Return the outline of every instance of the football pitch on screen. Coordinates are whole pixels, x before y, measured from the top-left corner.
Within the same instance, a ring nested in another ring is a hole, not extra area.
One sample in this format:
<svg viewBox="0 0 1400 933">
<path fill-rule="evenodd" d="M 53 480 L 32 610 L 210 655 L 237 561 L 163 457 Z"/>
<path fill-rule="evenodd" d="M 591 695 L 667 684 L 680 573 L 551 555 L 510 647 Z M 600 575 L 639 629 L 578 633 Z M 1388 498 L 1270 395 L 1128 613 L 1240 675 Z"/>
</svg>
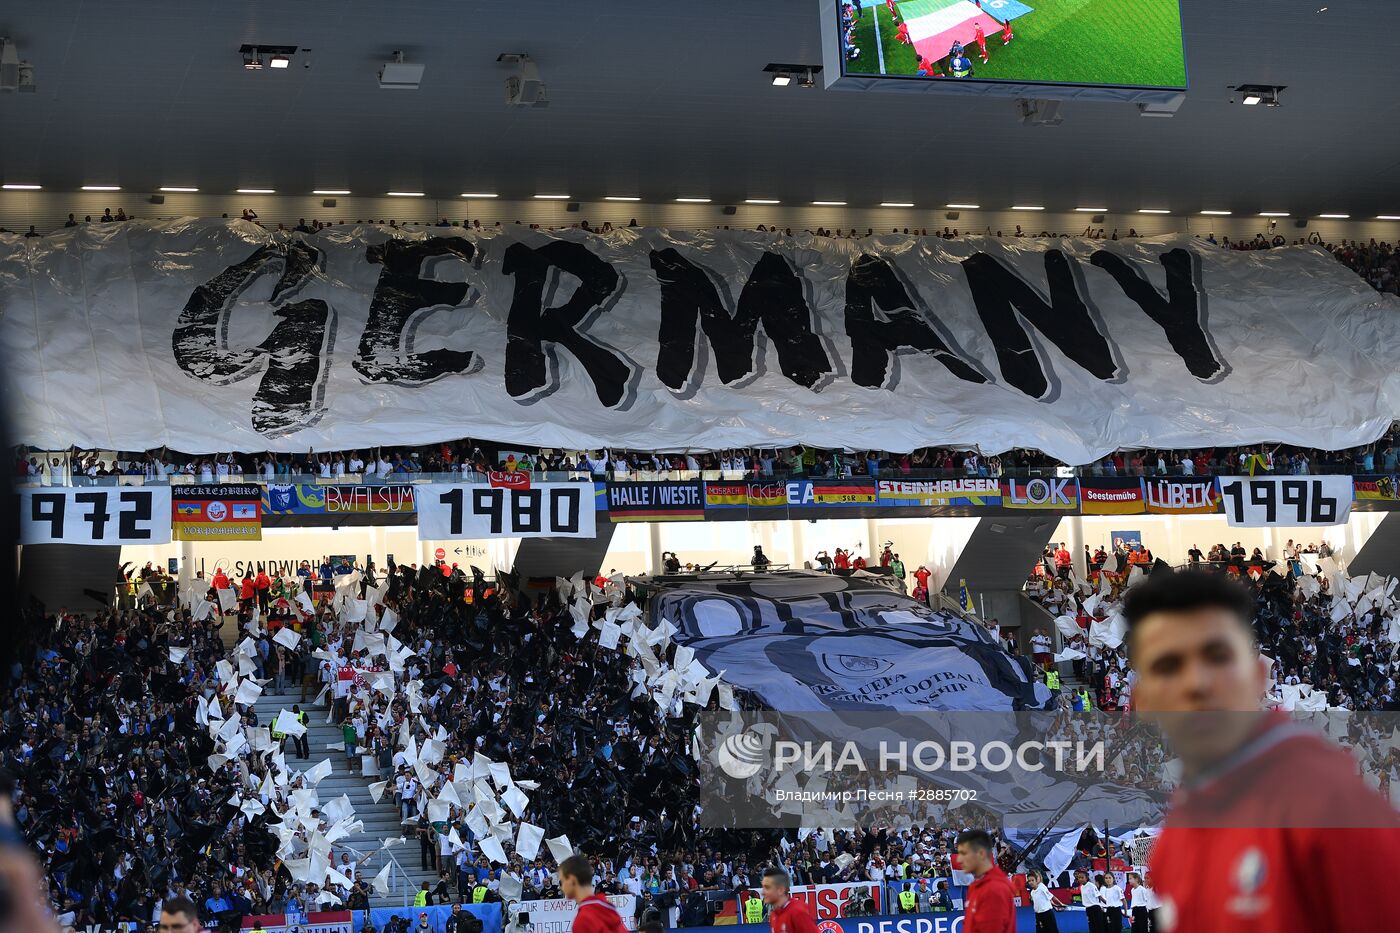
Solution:
<svg viewBox="0 0 1400 933">
<path fill-rule="evenodd" d="M 894 3 L 901 21 L 909 25 L 915 44 L 899 41 L 897 23 L 883 0 L 865 7 L 853 33 L 861 56 L 846 61 L 846 73 L 914 76 L 917 72 L 917 43 L 937 63 L 940 74 L 948 75 L 947 56 L 952 41 L 930 48 L 929 32 L 963 41 L 975 79 L 1159 87 L 1185 87 L 1186 77 L 1178 0 L 983 0 L 979 10 L 974 0 L 906 0 Z M 989 60 L 985 64 L 973 39 L 974 21 L 983 22 Z M 1005 45 L 999 27 L 1012 12 L 1013 41 Z M 989 18 L 998 24 L 995 31 L 987 26 Z"/>
</svg>

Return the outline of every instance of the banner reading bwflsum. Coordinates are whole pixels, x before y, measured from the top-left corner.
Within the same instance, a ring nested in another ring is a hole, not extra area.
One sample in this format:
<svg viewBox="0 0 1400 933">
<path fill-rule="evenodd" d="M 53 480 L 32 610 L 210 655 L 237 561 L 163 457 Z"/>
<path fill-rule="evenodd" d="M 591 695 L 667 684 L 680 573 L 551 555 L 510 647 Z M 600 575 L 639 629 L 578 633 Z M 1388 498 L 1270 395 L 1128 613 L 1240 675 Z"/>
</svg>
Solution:
<svg viewBox="0 0 1400 933">
<path fill-rule="evenodd" d="M 905 450 L 932 445 L 1038 448 L 1071 463 L 1085 463 L 1117 448 L 1222 446 L 1268 440 L 1334 449 L 1366 443 L 1380 435 L 1400 406 L 1400 371 L 1380 349 L 1400 345 L 1400 302 L 1378 294 L 1319 247 L 1291 247 L 1260 253 L 1227 251 L 1188 237 L 1124 241 L 877 236 L 851 240 L 732 231 L 432 230 L 339 227 L 319 235 L 284 234 L 238 220 L 183 220 L 80 226 L 38 239 L 0 234 L 0 337 L 17 423 L 16 442 L 57 448 L 294 451 L 430 443 L 472 435 L 513 443 L 569 448 L 698 449 L 787 445 Z"/>
<path fill-rule="evenodd" d="M 19 490 L 19 532 L 21 545 L 55 543 L 90 545 L 163 544 L 172 541 L 171 490 L 167 485 L 146 487 L 93 487 L 26 489 Z"/>
<path fill-rule="evenodd" d="M 1351 476 L 1320 475 L 1316 476 L 1234 476 L 1217 478 L 1222 507 L 1229 525 L 1241 527 L 1335 525 L 1347 522 L 1353 499 L 1353 480 Z"/>
<path fill-rule="evenodd" d="M 431 484 L 415 486 L 419 536 L 427 540 L 546 537 L 594 537 L 596 533 L 595 485 L 588 483 L 538 483 L 527 489 L 500 488 L 478 485 Z"/>
</svg>

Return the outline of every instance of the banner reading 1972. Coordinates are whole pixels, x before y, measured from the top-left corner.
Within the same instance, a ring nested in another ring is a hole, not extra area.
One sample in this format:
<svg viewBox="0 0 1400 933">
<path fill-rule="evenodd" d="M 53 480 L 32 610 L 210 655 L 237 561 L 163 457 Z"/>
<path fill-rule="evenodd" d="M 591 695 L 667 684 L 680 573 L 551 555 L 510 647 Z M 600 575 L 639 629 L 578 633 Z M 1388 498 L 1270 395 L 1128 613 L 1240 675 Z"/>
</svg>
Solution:
<svg viewBox="0 0 1400 933">
<path fill-rule="evenodd" d="M 167 486 L 135 487 L 108 486 L 104 487 L 51 487 L 19 490 L 19 535 L 21 545 L 56 543 L 90 545 L 164 544 L 172 541 L 171 488 Z"/>
</svg>

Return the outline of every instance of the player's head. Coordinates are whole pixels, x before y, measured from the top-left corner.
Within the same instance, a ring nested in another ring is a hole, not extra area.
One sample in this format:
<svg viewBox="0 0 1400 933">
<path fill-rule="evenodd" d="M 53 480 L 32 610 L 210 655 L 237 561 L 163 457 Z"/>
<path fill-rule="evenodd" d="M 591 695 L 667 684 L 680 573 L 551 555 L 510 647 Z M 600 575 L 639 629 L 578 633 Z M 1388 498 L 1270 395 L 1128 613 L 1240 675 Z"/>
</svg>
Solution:
<svg viewBox="0 0 1400 933">
<path fill-rule="evenodd" d="M 583 855 L 573 854 L 562 861 L 559 866 L 561 892 L 569 899 L 578 900 L 592 893 L 593 881 L 593 866 Z"/>
<path fill-rule="evenodd" d="M 1127 625 L 1126 642 L 1130 659 L 1140 679 L 1134 693 L 1135 707 L 1151 712 L 1221 710 L 1257 711 L 1265 686 L 1265 668 L 1259 659 L 1252 624 L 1255 603 L 1248 589 L 1224 575 L 1199 571 L 1157 572 L 1128 590 L 1122 611 Z"/>
<path fill-rule="evenodd" d="M 970 873 L 979 878 L 994 866 L 993 843 L 990 835 L 986 831 L 975 829 L 960 832 L 956 840 L 956 851 L 958 855 L 961 869 Z"/>
<path fill-rule="evenodd" d="M 196 906 L 189 898 L 179 896 L 166 899 L 162 904 L 158 925 L 158 933 L 197 933 L 201 929 Z"/>
<path fill-rule="evenodd" d="M 764 901 L 771 906 L 779 905 L 788 899 L 791 883 L 789 875 L 781 868 L 771 867 L 762 872 L 762 896 Z"/>
</svg>

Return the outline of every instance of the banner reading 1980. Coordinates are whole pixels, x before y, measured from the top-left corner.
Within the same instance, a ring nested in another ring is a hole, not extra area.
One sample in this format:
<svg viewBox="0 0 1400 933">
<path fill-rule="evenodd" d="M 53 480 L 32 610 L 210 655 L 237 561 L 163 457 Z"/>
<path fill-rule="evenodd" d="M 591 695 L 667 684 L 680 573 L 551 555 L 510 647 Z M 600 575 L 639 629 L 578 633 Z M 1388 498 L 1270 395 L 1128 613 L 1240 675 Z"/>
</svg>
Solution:
<svg viewBox="0 0 1400 933">
<path fill-rule="evenodd" d="M 483 485 L 451 484 L 429 484 L 416 487 L 419 535 L 428 540 L 549 537 L 596 537 L 596 512 L 593 483 L 535 483 L 528 489 L 500 488 Z"/>
</svg>

